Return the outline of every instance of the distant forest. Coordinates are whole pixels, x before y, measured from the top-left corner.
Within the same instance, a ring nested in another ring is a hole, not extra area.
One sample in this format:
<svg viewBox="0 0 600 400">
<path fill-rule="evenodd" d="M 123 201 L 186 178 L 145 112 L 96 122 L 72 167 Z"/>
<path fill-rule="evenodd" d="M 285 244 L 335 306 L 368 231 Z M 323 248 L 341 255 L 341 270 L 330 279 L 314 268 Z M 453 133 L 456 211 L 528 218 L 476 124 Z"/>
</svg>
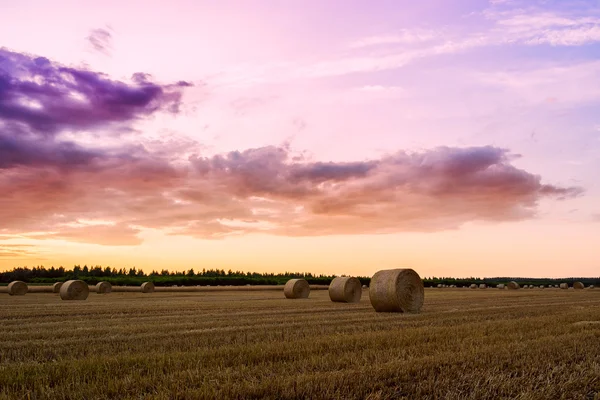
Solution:
<svg viewBox="0 0 600 400">
<path fill-rule="evenodd" d="M 95 284 L 101 281 L 107 281 L 114 285 L 122 285 L 137 286 L 146 281 L 151 281 L 158 286 L 170 286 L 174 285 L 191 286 L 203 286 L 280 285 L 293 278 L 304 278 L 311 284 L 319 284 L 328 285 L 335 276 L 321 275 L 297 272 L 267 273 L 247 272 L 217 269 L 204 269 L 196 271 L 192 268 L 186 272 L 177 272 L 165 270 L 159 271 L 153 271 L 148 275 L 142 269 L 130 268 L 116 268 L 96 266 L 92 267 L 75 265 L 72 269 L 39 266 L 31 268 L 25 267 L 14 268 L 12 271 L 0 272 L 0 284 L 5 285 L 14 280 L 19 280 L 32 284 L 47 284 L 74 279 L 79 279 L 91 284 Z M 493 286 L 513 280 L 522 285 L 541 285 L 558 284 L 564 282 L 571 284 L 576 281 L 580 281 L 587 285 L 600 285 L 600 277 L 592 278 L 564 278 L 560 279 L 542 278 L 519 278 L 513 277 L 469 278 L 430 277 L 423 279 L 425 287 L 434 287 L 439 284 L 465 286 L 484 283 Z M 358 277 L 364 285 L 368 285 L 371 277 Z"/>
</svg>

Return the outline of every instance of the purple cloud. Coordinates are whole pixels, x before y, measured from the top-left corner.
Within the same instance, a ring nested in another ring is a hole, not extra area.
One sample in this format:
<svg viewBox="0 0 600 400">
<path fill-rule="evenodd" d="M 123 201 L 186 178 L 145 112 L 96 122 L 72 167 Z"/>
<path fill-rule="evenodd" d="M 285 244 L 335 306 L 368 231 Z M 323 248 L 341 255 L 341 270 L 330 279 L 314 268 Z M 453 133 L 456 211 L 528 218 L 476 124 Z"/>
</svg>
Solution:
<svg viewBox="0 0 600 400">
<path fill-rule="evenodd" d="M 33 133 L 44 135 L 53 135 L 65 129 L 79 130 L 84 129 L 92 129 L 114 123 L 126 123 L 162 110 L 177 113 L 181 102 L 181 89 L 190 84 L 182 81 L 172 85 L 160 85 L 149 80 L 147 76 L 136 74 L 131 84 L 112 80 L 97 72 L 61 66 L 43 57 L 34 57 L 0 49 L 0 121 L 23 125 Z"/>
</svg>

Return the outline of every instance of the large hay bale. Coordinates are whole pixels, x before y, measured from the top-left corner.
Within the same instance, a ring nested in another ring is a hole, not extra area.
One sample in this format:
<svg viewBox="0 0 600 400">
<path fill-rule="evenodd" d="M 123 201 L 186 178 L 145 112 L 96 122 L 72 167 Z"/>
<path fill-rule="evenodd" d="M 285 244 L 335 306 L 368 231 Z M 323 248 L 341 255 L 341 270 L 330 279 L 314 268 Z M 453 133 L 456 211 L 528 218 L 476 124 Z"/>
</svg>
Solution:
<svg viewBox="0 0 600 400">
<path fill-rule="evenodd" d="M 472 284 L 468 287 L 470 287 L 470 289 L 477 289 L 478 286 L 476 284 Z"/>
<path fill-rule="evenodd" d="M 569 287 L 568 283 L 562 283 L 559 285 L 560 289 L 568 289 Z"/>
<path fill-rule="evenodd" d="M 28 286 L 25 282 L 19 281 L 12 281 L 8 286 L 7 291 L 8 289 L 8 294 L 12 296 L 19 295 L 25 295 L 28 291 Z"/>
<path fill-rule="evenodd" d="M 585 285 L 581 282 L 577 281 L 573 283 L 574 290 L 575 289 L 584 289 L 585 287 Z"/>
<path fill-rule="evenodd" d="M 523 289 L 525 289 L 529 288 L 529 286 L 525 284 L 525 285 L 522 286 Z"/>
<path fill-rule="evenodd" d="M 69 280 L 62 285 L 60 289 L 60 296 L 62 300 L 86 300 L 89 294 L 89 289 L 88 284 L 80 280 Z"/>
<path fill-rule="evenodd" d="M 590 285 L 588 288 L 590 289 L 594 289 L 595 286 L 594 285 Z"/>
<path fill-rule="evenodd" d="M 369 295 L 371 304 L 376 312 L 399 312 L 418 313 L 423 305 L 424 299 L 424 285 L 419 275 L 412 269 L 394 269 L 390 270 L 381 270 L 374 274 L 371 280 Z"/>
<path fill-rule="evenodd" d="M 483 283 L 479 285 L 479 289 L 485 289 L 487 288 L 486 284 L 483 284 Z"/>
<path fill-rule="evenodd" d="M 101 294 L 106 294 L 111 293 L 112 289 L 112 285 L 108 282 L 104 281 L 97 283 L 95 289 L 96 289 L 96 293 Z"/>
<path fill-rule="evenodd" d="M 360 279 L 353 277 L 337 277 L 332 280 L 328 290 L 331 301 L 336 302 L 355 303 L 360 301 L 362 293 L 362 289 Z"/>
<path fill-rule="evenodd" d="M 310 293 L 310 286 L 308 282 L 304 279 L 291 279 L 286 282 L 284 289 L 284 293 L 285 297 L 289 299 L 293 299 L 308 298 Z"/>
<path fill-rule="evenodd" d="M 150 293 L 154 292 L 155 288 L 155 285 L 151 282 L 143 282 L 141 286 L 141 292 L 144 293 Z"/>
<path fill-rule="evenodd" d="M 520 286 L 517 282 L 513 281 L 510 281 L 507 285 L 508 289 L 513 290 L 519 289 L 520 287 Z"/>
<path fill-rule="evenodd" d="M 505 285 L 503 284 L 498 284 L 497 287 L 499 289 L 504 289 L 505 287 Z"/>
<path fill-rule="evenodd" d="M 52 288 L 52 292 L 55 293 L 59 293 L 61 288 L 63 284 L 63 282 L 57 282 L 53 284 Z"/>
</svg>

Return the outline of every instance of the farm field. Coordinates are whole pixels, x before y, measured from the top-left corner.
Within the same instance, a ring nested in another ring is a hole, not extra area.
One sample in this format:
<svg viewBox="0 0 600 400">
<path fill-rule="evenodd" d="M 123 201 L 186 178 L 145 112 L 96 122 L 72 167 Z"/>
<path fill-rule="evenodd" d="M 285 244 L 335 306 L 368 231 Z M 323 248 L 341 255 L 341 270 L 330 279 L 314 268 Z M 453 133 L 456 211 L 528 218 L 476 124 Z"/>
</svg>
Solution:
<svg viewBox="0 0 600 400">
<path fill-rule="evenodd" d="M 239 398 L 299 399 L 310 398 L 337 399 L 437 398 L 452 399 L 600 399 L 600 290 L 519 289 L 515 290 L 425 289 L 425 303 L 420 315 L 377 313 L 371 307 L 366 288 L 359 304 L 331 303 L 326 290 L 312 290 L 309 299 L 288 300 L 278 291 L 157 292 L 150 294 L 119 292 L 103 295 L 91 293 L 87 301 L 62 301 L 56 294 L 36 293 L 13 297 L 0 293 L 0 399 L 146 398 L 150 399 Z"/>
</svg>

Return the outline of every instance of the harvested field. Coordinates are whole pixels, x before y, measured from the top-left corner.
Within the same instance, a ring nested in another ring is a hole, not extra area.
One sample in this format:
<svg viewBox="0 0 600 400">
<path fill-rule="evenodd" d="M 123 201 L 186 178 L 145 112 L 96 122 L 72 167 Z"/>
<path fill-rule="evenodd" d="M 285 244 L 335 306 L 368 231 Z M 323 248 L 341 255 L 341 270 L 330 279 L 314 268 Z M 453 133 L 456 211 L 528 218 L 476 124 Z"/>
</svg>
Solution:
<svg viewBox="0 0 600 400">
<path fill-rule="evenodd" d="M 280 291 L 253 290 L 192 292 L 162 292 L 158 289 L 151 297 L 140 293 L 116 292 L 77 302 L 65 302 L 55 295 L 35 292 L 22 296 L 0 295 L 0 399 L 147 398 L 151 399 L 216 398 L 266 398 L 275 399 L 328 398 L 337 399 L 436 398 L 453 399 L 540 398 L 598 399 L 600 390 L 600 290 L 551 291 L 447 290 L 425 289 L 425 302 L 420 314 L 376 313 L 371 306 L 366 288 L 359 304 L 332 303 L 326 290 L 318 290 L 302 301 L 288 301 Z"/>
</svg>

